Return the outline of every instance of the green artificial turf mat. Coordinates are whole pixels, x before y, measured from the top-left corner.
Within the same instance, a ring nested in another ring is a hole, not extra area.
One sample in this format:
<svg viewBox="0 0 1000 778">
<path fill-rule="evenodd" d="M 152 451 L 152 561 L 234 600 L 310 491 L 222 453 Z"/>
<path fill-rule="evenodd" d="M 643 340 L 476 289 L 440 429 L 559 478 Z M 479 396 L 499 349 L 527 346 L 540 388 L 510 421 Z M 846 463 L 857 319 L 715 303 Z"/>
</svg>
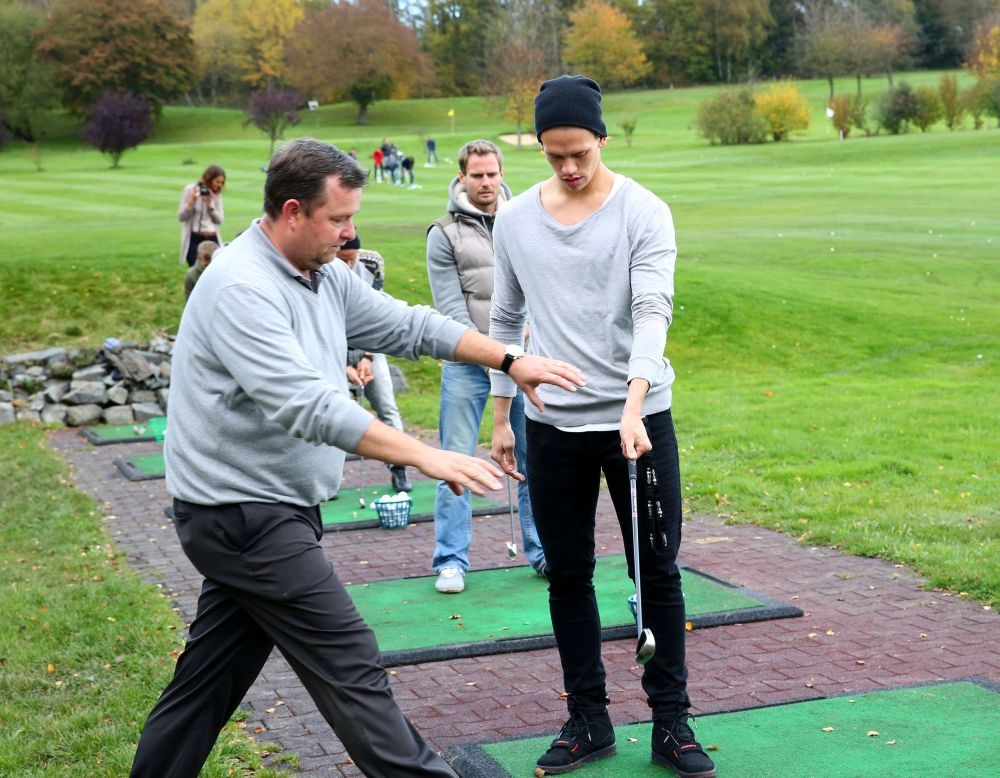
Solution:
<svg viewBox="0 0 1000 778">
<path fill-rule="evenodd" d="M 378 516 L 373 504 L 379 496 L 396 493 L 390 483 L 365 486 L 364 491 L 366 507 L 360 507 L 361 488 L 342 489 L 336 500 L 329 501 L 321 505 L 321 515 L 325 530 L 357 529 L 378 526 Z M 412 501 L 409 522 L 433 521 L 435 495 L 437 480 L 413 480 L 413 490 L 409 493 Z M 487 497 L 472 495 L 472 515 L 494 514 L 508 511 L 508 504 L 497 502 Z M 380 463 L 374 463 L 381 470 L 385 470 Z"/>
<path fill-rule="evenodd" d="M 115 461 L 116 466 L 129 480 L 134 481 L 165 478 L 165 466 L 163 453 L 160 451 L 155 453 L 140 455 L 117 457 Z"/>
<path fill-rule="evenodd" d="M 146 421 L 137 423 L 116 425 L 103 425 L 80 428 L 80 434 L 91 443 L 95 445 L 103 445 L 143 441 L 151 441 L 155 439 L 155 432 Z"/>
<path fill-rule="evenodd" d="M 697 737 L 716 764 L 720 778 L 943 778 L 951 775 L 966 778 L 993 778 L 1000 774 L 1000 689 L 977 678 L 957 681 L 849 695 L 698 717 L 694 725 Z M 550 745 L 555 732 L 539 737 L 451 749 L 445 756 L 462 778 L 532 777 L 536 760 Z M 650 722 L 615 727 L 618 755 L 584 766 L 572 774 L 581 778 L 663 778 L 674 773 L 650 763 Z"/>
<path fill-rule="evenodd" d="M 435 575 L 350 585 L 348 589 L 363 617 L 376 633 L 386 666 L 528 650 L 554 645 L 547 599 L 547 584 L 525 565 L 512 568 L 472 571 L 466 574 L 466 590 L 459 596 L 443 596 L 434 590 Z M 688 568 L 682 568 L 688 618 L 694 628 L 802 615 L 800 610 L 773 601 Z M 625 555 L 599 557 L 594 579 L 605 641 L 636 636 L 636 626 L 626 600 L 635 590 L 627 576 Z"/>
</svg>

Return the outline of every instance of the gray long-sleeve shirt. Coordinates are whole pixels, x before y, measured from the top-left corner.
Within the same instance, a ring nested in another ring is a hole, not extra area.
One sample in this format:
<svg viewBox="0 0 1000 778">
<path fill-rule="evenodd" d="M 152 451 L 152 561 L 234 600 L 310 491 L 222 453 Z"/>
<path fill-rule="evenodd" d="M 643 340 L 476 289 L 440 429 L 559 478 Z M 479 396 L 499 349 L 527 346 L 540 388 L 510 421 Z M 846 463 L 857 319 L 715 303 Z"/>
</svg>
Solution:
<svg viewBox="0 0 1000 778">
<path fill-rule="evenodd" d="M 424 306 L 409 306 L 369 287 L 340 260 L 325 265 L 322 279 L 312 289 L 255 224 L 214 256 L 185 307 L 173 357 L 165 448 L 167 488 L 174 497 L 197 504 L 211 505 L 251 501 L 314 505 L 331 498 L 338 491 L 346 450 L 353 450 L 373 418 L 350 398 L 345 372 L 347 342 L 370 351 L 414 359 L 423 354 L 450 360 L 466 327 Z"/>
<path fill-rule="evenodd" d="M 490 336 L 505 343 L 521 343 L 524 321 L 531 320 L 530 353 L 568 361 L 581 369 L 588 383 L 573 393 L 546 384 L 537 388 L 546 408 L 543 415 L 529 403 L 524 407 L 528 418 L 559 427 L 618 424 L 631 378 L 648 380 L 650 389 L 642 408 L 645 415 L 670 408 L 673 369 L 664 355 L 668 327 L 672 318 L 673 278 L 676 248 L 672 217 L 665 203 L 633 180 L 618 175 L 612 192 L 598 210 L 577 224 L 565 225 L 555 220 L 541 205 L 539 183 L 499 209 L 493 231 L 495 260 Z M 491 372 L 493 395 L 513 396 L 515 385 L 508 375 Z"/>
</svg>

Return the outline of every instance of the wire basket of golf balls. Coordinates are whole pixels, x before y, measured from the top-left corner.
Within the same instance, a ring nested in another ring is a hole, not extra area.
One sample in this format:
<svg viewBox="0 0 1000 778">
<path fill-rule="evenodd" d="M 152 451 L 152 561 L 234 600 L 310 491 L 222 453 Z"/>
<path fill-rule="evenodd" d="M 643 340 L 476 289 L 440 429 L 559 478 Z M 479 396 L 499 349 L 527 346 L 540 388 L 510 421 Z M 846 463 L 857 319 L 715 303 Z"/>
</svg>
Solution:
<svg viewBox="0 0 1000 778">
<path fill-rule="evenodd" d="M 380 527 L 384 529 L 400 529 L 408 526 L 412 504 L 412 500 L 408 494 L 401 492 L 394 495 L 382 495 L 372 503 L 377 512 Z"/>
</svg>

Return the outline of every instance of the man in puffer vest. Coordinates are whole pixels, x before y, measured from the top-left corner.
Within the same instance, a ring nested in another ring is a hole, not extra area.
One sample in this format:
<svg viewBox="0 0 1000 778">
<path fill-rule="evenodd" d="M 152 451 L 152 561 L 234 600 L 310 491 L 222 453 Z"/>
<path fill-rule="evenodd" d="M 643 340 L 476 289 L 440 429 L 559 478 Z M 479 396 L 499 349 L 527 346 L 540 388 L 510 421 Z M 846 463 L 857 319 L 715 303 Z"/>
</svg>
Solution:
<svg viewBox="0 0 1000 778">
<path fill-rule="evenodd" d="M 448 214 L 432 223 L 427 233 L 427 266 L 434 308 L 484 333 L 488 332 L 493 282 L 492 228 L 496 210 L 513 195 L 503 180 L 503 162 L 501 150 L 489 140 L 476 140 L 466 143 L 458 153 L 459 174 L 450 184 Z M 443 449 L 474 454 L 485 406 L 491 388 L 487 370 L 478 366 L 446 361 L 442 363 L 439 439 Z M 436 591 L 452 595 L 464 591 L 464 577 L 470 566 L 469 551 L 472 535 L 471 495 L 467 490 L 458 497 L 442 482 L 438 483 L 435 500 L 435 549 L 431 565 L 437 574 Z M 539 576 L 544 576 L 545 561 L 532 516 L 526 481 L 518 483 L 518 506 L 525 557 Z M 523 441 L 524 436 L 515 432 L 524 426 L 523 398 L 519 393 L 513 401 L 509 417 L 518 440 Z M 525 462 L 524 451 L 517 454 L 519 466 Z"/>
</svg>

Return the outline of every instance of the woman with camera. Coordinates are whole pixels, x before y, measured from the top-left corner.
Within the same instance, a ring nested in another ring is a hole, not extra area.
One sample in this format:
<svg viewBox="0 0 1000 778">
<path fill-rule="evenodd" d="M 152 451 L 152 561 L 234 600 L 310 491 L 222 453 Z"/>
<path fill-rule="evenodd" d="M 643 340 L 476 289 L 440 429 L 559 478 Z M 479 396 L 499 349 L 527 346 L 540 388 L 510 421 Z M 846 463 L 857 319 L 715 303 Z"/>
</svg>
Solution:
<svg viewBox="0 0 1000 778">
<path fill-rule="evenodd" d="M 223 206 L 221 193 L 226 181 L 225 171 L 219 165 L 209 165 L 197 182 L 185 186 L 181 198 L 178 213 L 178 218 L 182 224 L 181 243 L 179 263 L 193 266 L 197 258 L 197 247 L 202 241 L 211 240 L 222 246 L 218 227 L 223 221 Z"/>
</svg>

